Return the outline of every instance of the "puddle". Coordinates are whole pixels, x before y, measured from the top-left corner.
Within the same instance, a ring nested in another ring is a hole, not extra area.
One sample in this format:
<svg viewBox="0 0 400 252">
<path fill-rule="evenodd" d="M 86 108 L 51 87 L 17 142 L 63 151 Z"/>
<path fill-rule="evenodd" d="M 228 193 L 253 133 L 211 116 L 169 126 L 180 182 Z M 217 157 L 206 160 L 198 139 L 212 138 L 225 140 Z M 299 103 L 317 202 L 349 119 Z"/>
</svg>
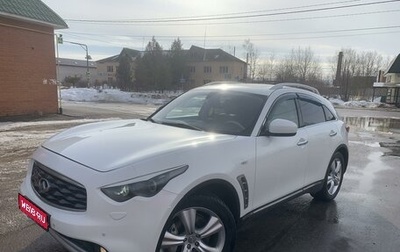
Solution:
<svg viewBox="0 0 400 252">
<path fill-rule="evenodd" d="M 373 189 L 373 183 L 376 179 L 377 173 L 381 171 L 389 169 L 381 162 L 383 161 L 379 158 L 383 155 L 382 154 L 381 152 L 374 152 L 370 154 L 369 154 L 367 158 L 368 158 L 369 162 L 362 171 L 362 173 L 359 179 L 360 183 L 359 185 L 359 189 L 364 192 L 368 192 Z"/>
<path fill-rule="evenodd" d="M 395 133 L 400 134 L 400 119 L 390 118 L 361 117 L 344 117 L 343 119 L 350 128 L 354 127 L 363 129 L 369 132 L 376 132 Z M 385 148 L 390 150 L 386 152 L 385 151 L 384 156 L 396 156 L 400 157 L 400 142 L 399 138 L 395 135 L 393 135 L 396 141 L 390 142 L 379 142 L 379 146 Z M 369 147 L 378 147 L 375 142 L 373 146 Z"/>
<path fill-rule="evenodd" d="M 368 131 L 383 132 L 387 132 L 400 133 L 400 119 L 388 118 L 363 117 L 344 117 L 343 120 L 351 127 L 356 127 L 364 129 Z"/>
<path fill-rule="evenodd" d="M 396 142 L 379 142 L 380 146 L 392 150 L 383 154 L 386 156 L 396 156 L 400 157 L 400 140 Z"/>
</svg>

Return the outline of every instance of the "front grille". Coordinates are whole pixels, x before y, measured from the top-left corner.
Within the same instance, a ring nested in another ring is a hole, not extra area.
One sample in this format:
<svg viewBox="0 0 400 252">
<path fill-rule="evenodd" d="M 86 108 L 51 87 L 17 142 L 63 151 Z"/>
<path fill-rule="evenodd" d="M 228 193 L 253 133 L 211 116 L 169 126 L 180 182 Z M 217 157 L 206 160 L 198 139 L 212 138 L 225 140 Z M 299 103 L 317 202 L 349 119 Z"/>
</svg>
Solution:
<svg viewBox="0 0 400 252">
<path fill-rule="evenodd" d="M 35 192 L 42 200 L 51 205 L 55 207 L 67 210 L 78 211 L 86 211 L 87 202 L 87 198 L 86 189 L 80 184 L 66 177 L 51 170 L 45 166 L 37 162 L 34 162 L 32 170 L 31 183 L 33 188 Z"/>
</svg>

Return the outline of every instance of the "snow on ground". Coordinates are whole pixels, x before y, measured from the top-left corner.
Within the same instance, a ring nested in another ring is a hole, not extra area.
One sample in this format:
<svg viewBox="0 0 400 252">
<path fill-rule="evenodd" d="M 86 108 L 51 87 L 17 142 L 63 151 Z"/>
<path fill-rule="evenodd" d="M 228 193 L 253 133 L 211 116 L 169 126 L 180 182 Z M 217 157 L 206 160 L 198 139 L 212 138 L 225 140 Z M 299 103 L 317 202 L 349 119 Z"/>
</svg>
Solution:
<svg viewBox="0 0 400 252">
<path fill-rule="evenodd" d="M 146 92 L 142 93 L 136 92 L 124 92 L 117 89 L 106 89 L 78 88 L 70 88 L 68 89 L 62 89 L 61 94 L 62 100 L 67 101 L 92 102 L 115 102 L 128 103 L 161 105 L 169 101 L 182 93 L 181 91 L 174 92 L 170 91 L 162 93 L 160 92 Z M 350 107 L 355 108 L 362 107 L 369 108 L 386 107 L 387 105 L 380 102 L 380 97 L 371 102 L 365 101 L 366 100 L 358 101 L 352 101 L 344 102 L 343 100 L 336 98 L 329 98 L 330 102 L 335 106 L 342 107 Z"/>
<path fill-rule="evenodd" d="M 56 121 L 58 120 L 44 121 L 22 122 L 0 122 L 0 133 L 2 132 L 16 130 L 23 128 L 25 129 L 31 127 L 35 127 L 40 126 L 44 127 L 58 125 L 61 127 L 64 125 L 79 124 L 95 122 L 107 120 L 118 119 L 116 118 L 109 118 L 105 119 L 88 119 L 66 120 L 62 120 Z"/>
<path fill-rule="evenodd" d="M 124 92 L 117 89 L 103 89 L 81 88 L 71 88 L 67 89 L 62 89 L 61 94 L 62 100 L 69 101 L 92 102 L 121 102 L 128 103 L 147 104 L 151 104 L 160 105 L 165 103 L 169 101 L 182 93 L 178 91 L 176 92 L 169 91 L 164 93 L 158 92 L 148 92 L 144 93 L 132 92 Z"/>
</svg>

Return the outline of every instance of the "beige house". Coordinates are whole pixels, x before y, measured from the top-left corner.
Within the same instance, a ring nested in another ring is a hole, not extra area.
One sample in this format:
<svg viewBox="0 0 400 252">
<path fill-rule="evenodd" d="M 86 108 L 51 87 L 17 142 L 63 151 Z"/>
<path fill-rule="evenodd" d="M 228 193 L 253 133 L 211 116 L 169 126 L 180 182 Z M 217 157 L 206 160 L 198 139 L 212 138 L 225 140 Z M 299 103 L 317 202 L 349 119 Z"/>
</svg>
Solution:
<svg viewBox="0 0 400 252">
<path fill-rule="evenodd" d="M 189 76 L 187 82 L 190 88 L 203 85 L 212 81 L 240 81 L 246 79 L 247 63 L 226 52 L 221 49 L 206 49 L 195 46 L 192 46 L 187 52 L 187 64 Z"/>
<path fill-rule="evenodd" d="M 120 54 L 103 59 L 96 62 L 97 64 L 97 74 L 95 77 L 95 81 L 100 84 L 104 84 L 113 85 L 116 81 L 116 72 L 119 65 L 119 61 L 122 56 L 126 55 L 130 56 L 133 62 L 141 53 L 140 51 L 135 50 L 127 48 L 123 48 Z"/>
<path fill-rule="evenodd" d="M 203 85 L 212 81 L 240 81 L 246 79 L 247 63 L 226 52 L 221 49 L 206 49 L 195 46 L 191 46 L 190 50 L 185 50 L 186 59 L 188 71 L 188 75 L 187 79 L 183 80 L 184 89 L 187 89 Z M 97 68 L 96 83 L 112 85 L 116 82 L 116 71 L 118 67 L 120 57 L 126 54 L 130 56 L 133 62 L 142 52 L 124 47 L 120 54 L 97 61 Z M 135 68 L 133 64 L 131 68 Z"/>
<path fill-rule="evenodd" d="M 378 77 L 378 82 L 375 82 L 373 86 L 374 88 L 374 93 L 376 88 L 380 89 L 384 88 L 388 91 L 385 97 L 385 102 L 389 104 L 393 104 L 397 106 L 398 107 L 400 107 L 400 54 L 394 59 L 393 59 L 386 71 L 384 73 L 384 79 L 379 76 Z"/>
</svg>

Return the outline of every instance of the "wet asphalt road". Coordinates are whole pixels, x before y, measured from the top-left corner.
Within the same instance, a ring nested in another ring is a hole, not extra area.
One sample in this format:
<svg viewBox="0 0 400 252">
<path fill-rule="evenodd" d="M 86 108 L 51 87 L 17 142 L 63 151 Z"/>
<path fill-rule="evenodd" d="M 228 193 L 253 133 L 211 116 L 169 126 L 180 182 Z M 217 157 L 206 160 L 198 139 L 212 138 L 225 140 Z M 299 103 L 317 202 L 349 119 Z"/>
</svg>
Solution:
<svg viewBox="0 0 400 252">
<path fill-rule="evenodd" d="M 306 195 L 253 216 L 248 219 L 239 226 L 236 251 L 370 251 L 400 251 L 400 157 L 391 154 L 391 150 L 381 147 L 381 143 L 395 143 L 400 140 L 400 135 L 396 133 L 373 131 L 369 128 L 363 129 L 352 126 L 350 134 L 350 163 L 342 187 L 341 191 L 335 201 L 327 203 L 313 201 L 311 196 Z M 62 252 L 66 251 L 48 234 L 33 224 L 21 230 L 0 236 L 0 251 L 43 251 Z M 346 116 L 357 116 L 384 115 L 383 117 L 400 118 L 400 112 L 394 111 L 387 115 L 383 112 L 366 110 L 355 111 L 345 110 Z M 97 108 L 97 112 L 101 114 L 101 109 Z M 151 110 L 148 106 L 143 110 Z M 79 105 L 72 108 L 77 110 Z M 115 117 L 123 117 L 121 114 Z"/>
</svg>

